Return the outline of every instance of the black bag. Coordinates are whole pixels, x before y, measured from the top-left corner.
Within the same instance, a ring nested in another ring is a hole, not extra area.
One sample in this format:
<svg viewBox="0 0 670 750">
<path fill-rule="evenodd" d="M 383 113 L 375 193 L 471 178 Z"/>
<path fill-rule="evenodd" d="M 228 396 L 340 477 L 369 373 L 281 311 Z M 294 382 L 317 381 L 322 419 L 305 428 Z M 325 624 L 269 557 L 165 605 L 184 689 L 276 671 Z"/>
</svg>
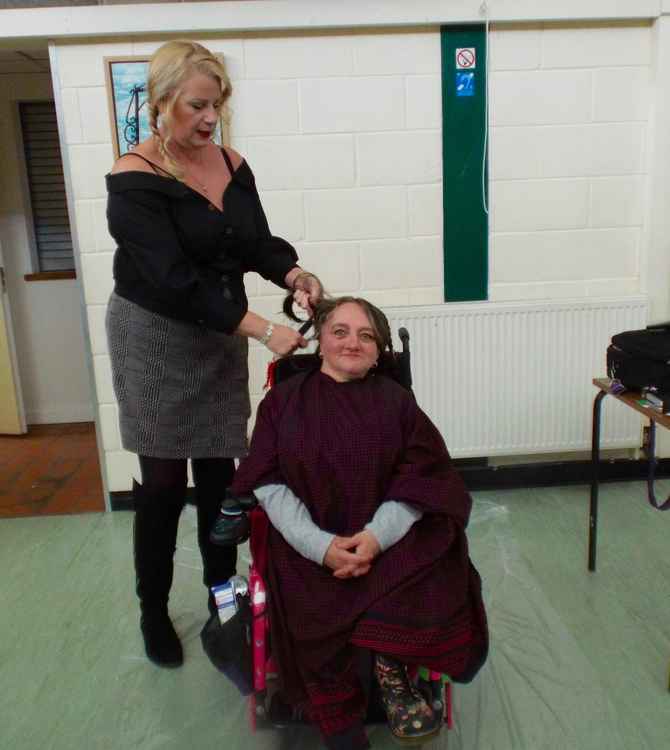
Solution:
<svg viewBox="0 0 670 750">
<path fill-rule="evenodd" d="M 670 393 L 670 325 L 664 325 L 640 330 L 623 332 L 612 337 L 612 342 L 607 351 L 607 370 L 609 377 L 618 380 L 627 388 L 633 390 L 654 387 L 661 393 Z"/>
<path fill-rule="evenodd" d="M 244 696 L 253 693 L 253 673 L 251 632 L 252 618 L 249 595 L 237 595 L 238 609 L 234 616 L 225 623 L 221 624 L 217 612 L 213 614 L 202 629 L 200 635 L 203 648 L 213 665 L 233 682 Z"/>
</svg>

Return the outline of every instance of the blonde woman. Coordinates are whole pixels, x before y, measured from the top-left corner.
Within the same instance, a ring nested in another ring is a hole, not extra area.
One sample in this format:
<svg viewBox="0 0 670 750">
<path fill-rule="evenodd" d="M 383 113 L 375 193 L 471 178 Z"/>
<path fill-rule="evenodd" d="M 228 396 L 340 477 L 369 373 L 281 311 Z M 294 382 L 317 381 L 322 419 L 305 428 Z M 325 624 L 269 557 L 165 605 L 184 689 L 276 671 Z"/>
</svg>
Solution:
<svg viewBox="0 0 670 750">
<path fill-rule="evenodd" d="M 208 536 L 226 486 L 231 482 L 234 471 L 233 458 L 246 455 L 246 425 L 250 413 L 247 360 L 247 338 L 256 338 L 274 354 L 283 355 L 307 344 L 301 335 L 290 327 L 274 323 L 249 310 L 242 276 L 253 270 L 282 288 L 292 289 L 297 303 L 309 311 L 323 294 L 318 278 L 298 267 L 296 251 L 289 243 L 271 235 L 248 163 L 232 149 L 215 146 L 212 138 L 222 110 L 232 91 L 223 62 L 204 47 L 191 41 L 170 41 L 158 49 L 150 61 L 147 93 L 152 136 L 117 161 L 107 178 L 109 229 L 117 244 L 114 260 L 114 289 L 108 307 L 106 323 L 123 448 L 139 455 L 142 484 L 135 482 L 134 552 L 141 629 L 148 658 L 159 666 L 174 667 L 183 663 L 182 646 L 168 613 L 178 521 L 186 498 L 187 460 L 191 458 L 197 507 L 198 531 L 206 587 L 226 581 L 235 571 L 236 552 L 211 545 Z"/>
</svg>

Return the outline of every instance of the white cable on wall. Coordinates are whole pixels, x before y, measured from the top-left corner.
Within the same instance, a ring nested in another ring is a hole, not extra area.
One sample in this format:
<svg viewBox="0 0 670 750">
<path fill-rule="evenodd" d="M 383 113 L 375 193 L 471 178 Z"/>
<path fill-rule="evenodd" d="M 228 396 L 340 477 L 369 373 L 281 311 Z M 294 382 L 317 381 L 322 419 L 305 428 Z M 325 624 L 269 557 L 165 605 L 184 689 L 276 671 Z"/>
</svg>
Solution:
<svg viewBox="0 0 670 750">
<path fill-rule="evenodd" d="M 489 80 L 489 59 L 490 15 L 487 0 L 483 0 L 478 11 L 485 17 L 485 58 L 486 62 L 485 71 L 485 112 L 484 135 L 482 159 L 482 181 L 481 185 L 482 193 L 482 205 L 487 216 L 489 213 L 486 185 L 486 169 L 489 131 L 489 95 L 490 91 Z"/>
</svg>

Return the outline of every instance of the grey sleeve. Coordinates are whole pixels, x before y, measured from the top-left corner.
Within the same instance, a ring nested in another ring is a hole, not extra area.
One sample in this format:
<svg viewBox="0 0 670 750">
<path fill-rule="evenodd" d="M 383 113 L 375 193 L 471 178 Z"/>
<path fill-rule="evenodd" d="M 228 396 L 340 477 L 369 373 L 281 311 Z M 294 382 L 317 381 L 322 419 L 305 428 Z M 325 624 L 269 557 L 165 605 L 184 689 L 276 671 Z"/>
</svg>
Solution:
<svg viewBox="0 0 670 750">
<path fill-rule="evenodd" d="M 413 524 L 422 518 L 424 512 L 408 504 L 400 501 L 388 500 L 380 505 L 371 521 L 364 527 L 373 533 L 380 545 L 383 552 L 405 536 Z"/>
<path fill-rule="evenodd" d="M 319 528 L 313 521 L 309 512 L 303 503 L 286 485 L 276 484 L 269 484 L 254 490 L 254 494 L 273 525 L 290 545 L 302 556 L 322 566 L 327 550 L 335 536 Z"/>
</svg>

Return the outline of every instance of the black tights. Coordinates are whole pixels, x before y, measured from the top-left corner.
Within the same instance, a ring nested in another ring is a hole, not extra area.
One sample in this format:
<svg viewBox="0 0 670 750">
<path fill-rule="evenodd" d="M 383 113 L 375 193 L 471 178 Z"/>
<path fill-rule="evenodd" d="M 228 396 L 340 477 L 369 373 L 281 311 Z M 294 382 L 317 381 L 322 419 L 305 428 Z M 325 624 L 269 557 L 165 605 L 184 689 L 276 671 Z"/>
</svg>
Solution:
<svg viewBox="0 0 670 750">
<path fill-rule="evenodd" d="M 203 582 L 207 587 L 224 582 L 235 573 L 237 553 L 236 548 L 220 547 L 210 543 L 209 534 L 218 514 L 226 489 L 232 481 L 235 469 L 233 459 L 227 458 L 208 458 L 204 459 L 191 459 L 197 512 L 198 541 L 203 561 Z M 174 517 L 176 525 L 185 499 L 187 486 L 187 459 L 165 459 L 139 456 L 143 495 L 155 499 L 150 505 L 155 513 L 166 513 Z M 168 503 L 172 507 L 166 508 L 164 503 Z M 210 595 L 210 607 L 214 601 Z"/>
</svg>

